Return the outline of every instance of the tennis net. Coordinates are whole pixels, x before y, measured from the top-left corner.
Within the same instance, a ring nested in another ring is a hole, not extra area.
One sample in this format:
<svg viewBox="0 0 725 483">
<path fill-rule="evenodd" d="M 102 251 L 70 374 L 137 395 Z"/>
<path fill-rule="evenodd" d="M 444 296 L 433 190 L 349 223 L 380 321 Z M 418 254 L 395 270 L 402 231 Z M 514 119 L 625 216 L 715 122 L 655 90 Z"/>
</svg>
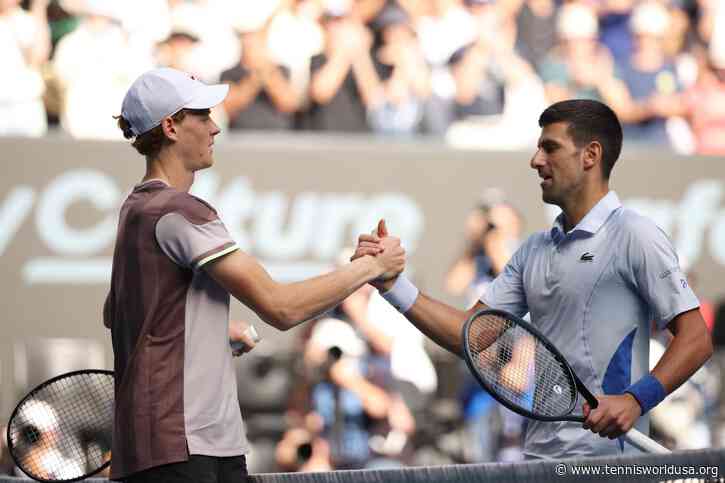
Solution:
<svg viewBox="0 0 725 483">
<path fill-rule="evenodd" d="M 674 452 L 666 455 L 643 455 L 588 458 L 574 458 L 557 460 L 436 466 L 375 470 L 351 470 L 320 473 L 273 473 L 252 475 L 249 481 L 253 483 L 477 483 L 483 482 L 514 483 L 614 481 L 621 482 L 725 482 L 725 449 L 709 449 L 703 450 Z M 20 478 L 0 478 L 0 483 L 19 483 Z M 88 479 L 89 482 L 104 482 L 104 479 Z"/>
</svg>

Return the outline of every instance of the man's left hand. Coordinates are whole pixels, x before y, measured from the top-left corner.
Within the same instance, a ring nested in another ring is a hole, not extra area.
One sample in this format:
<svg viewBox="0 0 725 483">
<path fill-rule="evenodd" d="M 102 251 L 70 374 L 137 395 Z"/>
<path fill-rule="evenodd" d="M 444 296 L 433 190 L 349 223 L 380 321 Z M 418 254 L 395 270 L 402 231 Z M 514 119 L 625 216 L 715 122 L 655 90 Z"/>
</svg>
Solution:
<svg viewBox="0 0 725 483">
<path fill-rule="evenodd" d="M 629 392 L 621 395 L 598 395 L 599 406 L 595 409 L 591 409 L 586 402 L 583 407 L 584 415 L 586 419 L 583 425 L 584 429 L 588 429 L 602 437 L 607 437 L 610 439 L 615 439 L 631 429 L 641 414 L 641 407 L 635 398 Z"/>
<path fill-rule="evenodd" d="M 230 344 L 235 343 L 236 347 L 233 346 L 233 355 L 237 357 L 252 350 L 260 340 L 258 336 L 254 337 L 256 333 L 252 325 L 242 321 L 235 321 L 231 320 L 229 323 L 229 336 Z"/>
</svg>

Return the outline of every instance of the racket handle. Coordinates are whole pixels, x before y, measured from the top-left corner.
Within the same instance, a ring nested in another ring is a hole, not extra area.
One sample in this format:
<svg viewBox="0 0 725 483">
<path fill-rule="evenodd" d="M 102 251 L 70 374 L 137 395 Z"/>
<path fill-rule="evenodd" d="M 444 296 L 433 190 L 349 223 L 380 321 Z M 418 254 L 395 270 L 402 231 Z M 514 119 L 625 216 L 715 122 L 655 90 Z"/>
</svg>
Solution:
<svg viewBox="0 0 725 483">
<path fill-rule="evenodd" d="M 261 339 L 261 338 L 255 328 L 255 327 L 250 325 L 246 330 L 245 328 L 244 334 L 250 338 L 257 344 Z M 236 351 L 241 350 L 245 347 L 244 343 L 240 341 L 230 341 L 230 345 L 232 349 Z"/>
<path fill-rule="evenodd" d="M 625 440 L 631 445 L 640 450 L 646 453 L 664 454 L 672 452 L 636 429 L 632 429 L 624 435 Z"/>
</svg>

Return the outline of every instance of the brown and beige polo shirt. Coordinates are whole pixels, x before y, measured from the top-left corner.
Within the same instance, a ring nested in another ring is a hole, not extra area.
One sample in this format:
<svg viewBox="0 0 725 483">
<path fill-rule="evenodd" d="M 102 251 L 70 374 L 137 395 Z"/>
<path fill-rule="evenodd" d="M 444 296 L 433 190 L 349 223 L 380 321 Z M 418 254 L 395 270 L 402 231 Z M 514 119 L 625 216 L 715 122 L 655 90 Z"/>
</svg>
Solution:
<svg viewBox="0 0 725 483">
<path fill-rule="evenodd" d="M 155 466 L 187 460 L 189 454 L 216 456 L 236 456 L 248 452 L 248 444 L 238 402 L 236 381 L 228 338 L 229 294 L 201 268 L 208 263 L 238 249 L 214 209 L 201 199 L 170 187 L 160 180 L 151 180 L 135 187 L 122 206 L 114 255 L 111 286 L 104 308 L 104 324 L 112 330 L 115 378 L 115 417 L 112 452 L 111 479 L 118 479 Z"/>
</svg>

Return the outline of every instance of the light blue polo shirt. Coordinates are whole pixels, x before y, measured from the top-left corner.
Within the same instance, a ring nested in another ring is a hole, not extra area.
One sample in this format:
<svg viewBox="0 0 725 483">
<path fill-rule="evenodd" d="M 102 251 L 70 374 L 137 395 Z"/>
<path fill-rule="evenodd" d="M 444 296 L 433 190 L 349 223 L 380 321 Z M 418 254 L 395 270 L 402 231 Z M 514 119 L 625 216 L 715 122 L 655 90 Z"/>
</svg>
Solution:
<svg viewBox="0 0 725 483">
<path fill-rule="evenodd" d="M 563 212 L 556 220 L 551 230 L 533 234 L 515 253 L 503 271 L 492 283 L 481 300 L 485 305 L 521 316 L 530 313 L 531 321 L 561 351 L 584 384 L 595 394 L 621 394 L 628 386 L 648 373 L 650 327 L 653 320 L 661 330 L 678 314 L 698 307 L 699 303 L 679 266 L 678 258 L 668 236 L 650 220 L 622 206 L 616 194 L 610 190 L 572 230 L 564 232 Z M 610 440 L 583 429 L 581 423 L 528 421 L 524 449 L 526 457 L 552 458 L 637 452 L 623 441 Z M 649 421 L 645 415 L 637 423 L 636 428 L 648 435 Z M 584 399 L 580 398 L 574 413 L 580 414 Z"/>
</svg>

